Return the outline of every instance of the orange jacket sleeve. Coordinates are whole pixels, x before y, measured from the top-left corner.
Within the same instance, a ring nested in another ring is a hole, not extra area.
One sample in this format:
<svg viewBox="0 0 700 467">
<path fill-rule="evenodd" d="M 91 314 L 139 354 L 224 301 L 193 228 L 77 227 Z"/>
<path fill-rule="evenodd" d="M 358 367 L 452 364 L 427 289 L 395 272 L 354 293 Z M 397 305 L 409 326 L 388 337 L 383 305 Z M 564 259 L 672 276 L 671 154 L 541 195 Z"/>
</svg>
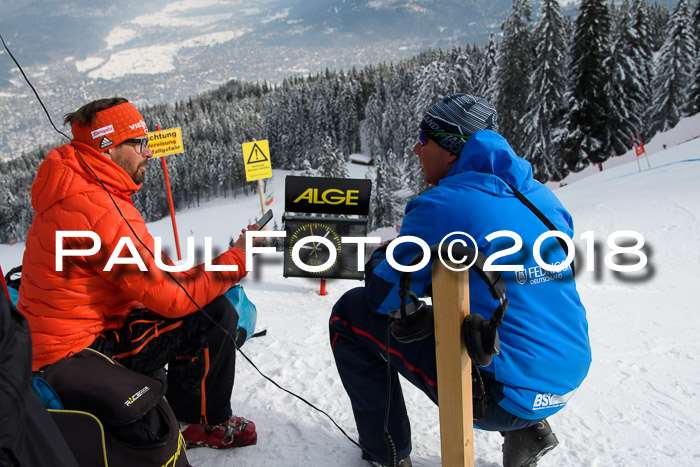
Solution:
<svg viewBox="0 0 700 467">
<path fill-rule="evenodd" d="M 165 272 L 157 266 L 153 255 L 159 253 L 154 250 L 155 241 L 148 231 L 142 217 L 134 207 L 126 203 L 120 203 L 122 211 L 134 232 L 129 228 L 116 210 L 109 210 L 94 226 L 94 231 L 102 239 L 101 253 L 92 257 L 93 267 L 107 280 L 116 286 L 129 297 L 142 303 L 147 308 L 166 317 L 180 317 L 191 313 L 204 306 L 228 290 L 247 274 L 245 268 L 245 252 L 236 248 L 231 248 L 212 260 L 212 265 L 228 265 L 237 268 L 237 271 L 206 271 L 204 263 L 183 272 Z M 134 258 L 127 243 L 133 245 L 148 271 L 141 271 L 138 264 L 114 264 L 110 271 L 104 270 L 119 245 L 119 257 L 124 258 Z M 162 264 L 173 264 L 163 252 Z"/>
</svg>

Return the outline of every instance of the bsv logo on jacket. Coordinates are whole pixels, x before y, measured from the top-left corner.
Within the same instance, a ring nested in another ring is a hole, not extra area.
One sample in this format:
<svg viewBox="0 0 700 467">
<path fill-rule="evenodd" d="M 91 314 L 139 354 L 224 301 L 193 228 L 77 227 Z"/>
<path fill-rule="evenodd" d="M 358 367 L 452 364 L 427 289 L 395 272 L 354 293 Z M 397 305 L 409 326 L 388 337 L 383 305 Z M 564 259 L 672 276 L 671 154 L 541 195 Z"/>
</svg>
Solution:
<svg viewBox="0 0 700 467">
<path fill-rule="evenodd" d="M 533 405 L 532 410 L 538 410 L 559 407 L 565 405 L 568 400 L 572 397 L 574 391 L 564 395 L 559 395 L 548 393 L 540 393 L 536 395 Z"/>
</svg>

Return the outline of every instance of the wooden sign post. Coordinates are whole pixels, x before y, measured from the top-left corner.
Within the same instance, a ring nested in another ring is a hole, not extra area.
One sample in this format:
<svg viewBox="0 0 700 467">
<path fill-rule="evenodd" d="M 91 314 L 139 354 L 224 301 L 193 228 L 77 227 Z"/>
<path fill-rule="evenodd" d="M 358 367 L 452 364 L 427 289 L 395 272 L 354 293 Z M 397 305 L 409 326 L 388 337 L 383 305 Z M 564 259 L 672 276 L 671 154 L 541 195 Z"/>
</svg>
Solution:
<svg viewBox="0 0 700 467">
<path fill-rule="evenodd" d="M 474 467 L 474 461 L 471 362 L 466 351 L 462 334 L 462 324 L 469 311 L 469 288 L 468 271 L 458 272 L 449 270 L 439 261 L 433 261 L 432 272 L 437 371 L 442 465 L 453 467 Z"/>
</svg>

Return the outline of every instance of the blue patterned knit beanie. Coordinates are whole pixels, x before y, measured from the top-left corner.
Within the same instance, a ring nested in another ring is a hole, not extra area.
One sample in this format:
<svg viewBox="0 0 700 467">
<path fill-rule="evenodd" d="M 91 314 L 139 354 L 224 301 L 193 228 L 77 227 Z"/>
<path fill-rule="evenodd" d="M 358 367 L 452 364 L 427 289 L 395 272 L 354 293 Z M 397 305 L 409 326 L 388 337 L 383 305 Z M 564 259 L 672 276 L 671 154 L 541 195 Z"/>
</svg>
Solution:
<svg viewBox="0 0 700 467">
<path fill-rule="evenodd" d="M 466 94 L 454 94 L 446 97 L 429 108 L 420 124 L 420 130 L 428 132 L 428 136 L 440 146 L 454 154 L 459 155 L 468 137 L 479 130 L 487 129 L 497 131 L 498 127 L 496 109 L 490 102 L 482 98 Z"/>
</svg>

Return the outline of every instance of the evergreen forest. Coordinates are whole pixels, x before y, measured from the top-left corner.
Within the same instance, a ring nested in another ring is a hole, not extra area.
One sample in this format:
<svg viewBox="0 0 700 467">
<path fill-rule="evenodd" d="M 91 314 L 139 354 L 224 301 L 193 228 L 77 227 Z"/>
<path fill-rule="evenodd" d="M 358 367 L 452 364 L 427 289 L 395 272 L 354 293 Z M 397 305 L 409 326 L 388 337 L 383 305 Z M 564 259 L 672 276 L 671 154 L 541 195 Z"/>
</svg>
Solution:
<svg viewBox="0 0 700 467">
<path fill-rule="evenodd" d="M 674 7 L 642 0 L 623 0 L 612 5 L 603 0 L 582 0 L 574 17 L 562 15 L 558 0 L 543 0 L 539 11 L 533 13 L 528 0 L 514 0 L 497 42 L 493 34 L 486 45 L 467 45 L 445 50 L 429 50 L 399 63 L 383 63 L 352 70 L 330 70 L 310 76 L 290 76 L 278 85 L 230 81 L 216 90 L 173 103 L 164 103 L 140 109 L 150 129 L 182 127 L 186 153 L 168 158 L 169 175 L 176 209 L 188 208 L 215 197 L 230 197 L 253 192 L 257 184 L 245 180 L 241 143 L 255 140 L 268 139 L 273 168 L 291 170 L 298 174 L 346 178 L 348 157 L 355 152 L 370 155 L 374 163 L 370 229 L 391 225 L 402 219 L 405 203 L 426 189 L 417 158 L 412 153 L 420 121 L 428 107 L 445 95 L 464 91 L 492 100 L 498 110 L 500 130 L 517 154 L 531 162 L 534 175 L 539 182 L 555 181 L 631 149 L 634 137 L 647 141 L 657 133 L 674 127 L 681 118 L 700 112 L 700 0 L 679 0 Z M 24 240 L 33 216 L 29 193 L 38 165 L 52 146 L 43 146 L 0 164 L 0 243 Z M 160 163 L 150 163 L 144 187 L 134 197 L 134 203 L 149 222 L 169 214 Z"/>
</svg>

